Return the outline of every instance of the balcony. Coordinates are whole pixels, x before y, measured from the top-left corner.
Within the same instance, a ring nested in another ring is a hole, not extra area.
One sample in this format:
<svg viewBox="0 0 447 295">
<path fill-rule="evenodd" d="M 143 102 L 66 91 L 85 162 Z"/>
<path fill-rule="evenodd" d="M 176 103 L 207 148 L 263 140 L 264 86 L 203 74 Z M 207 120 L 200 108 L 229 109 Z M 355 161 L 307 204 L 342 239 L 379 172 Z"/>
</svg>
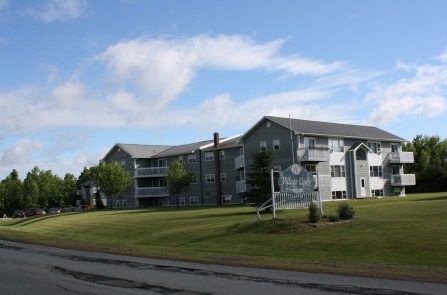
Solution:
<svg viewBox="0 0 447 295">
<path fill-rule="evenodd" d="M 400 174 L 396 175 L 392 175 L 391 178 L 391 186 L 404 186 L 415 185 L 416 183 L 415 174 Z"/>
<path fill-rule="evenodd" d="M 147 177 L 161 177 L 166 176 L 168 171 L 169 167 L 147 167 L 145 168 L 137 168 L 134 175 L 136 178 Z"/>
<path fill-rule="evenodd" d="M 397 164 L 414 163 L 414 157 L 413 152 L 393 152 L 388 154 L 388 159 L 390 164 Z"/>
<path fill-rule="evenodd" d="M 329 161 L 330 157 L 330 151 L 329 147 L 325 146 L 311 146 L 313 147 L 302 148 L 298 148 L 297 151 L 297 157 L 298 161 L 304 162 L 305 161 L 309 161 L 322 162 Z"/>
<path fill-rule="evenodd" d="M 235 159 L 235 169 L 237 170 L 245 167 L 244 155 L 241 155 L 236 158 Z"/>
<path fill-rule="evenodd" d="M 169 192 L 167 188 L 168 187 L 144 187 L 142 188 L 137 188 L 135 193 L 135 197 L 137 198 L 152 197 L 165 197 L 169 196 Z"/>
<path fill-rule="evenodd" d="M 240 181 L 236 181 L 236 191 L 237 193 L 241 193 L 246 192 L 246 181 L 244 180 Z"/>
</svg>

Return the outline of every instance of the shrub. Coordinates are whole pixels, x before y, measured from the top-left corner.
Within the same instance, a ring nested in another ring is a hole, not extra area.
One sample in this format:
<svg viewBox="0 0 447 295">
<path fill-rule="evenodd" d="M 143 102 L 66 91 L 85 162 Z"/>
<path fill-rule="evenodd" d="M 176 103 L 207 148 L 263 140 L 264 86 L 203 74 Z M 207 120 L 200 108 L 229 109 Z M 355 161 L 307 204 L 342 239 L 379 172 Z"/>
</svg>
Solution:
<svg viewBox="0 0 447 295">
<path fill-rule="evenodd" d="M 329 221 L 332 222 L 338 222 L 339 220 L 339 216 L 335 215 L 330 215 L 329 217 Z"/>
<path fill-rule="evenodd" d="M 318 223 L 321 218 L 321 214 L 318 206 L 313 202 L 312 201 L 309 205 L 309 212 L 308 217 L 310 222 L 313 223 Z"/>
<path fill-rule="evenodd" d="M 351 208 L 347 203 L 341 203 L 343 204 L 339 204 L 337 212 L 338 212 L 338 217 L 341 219 L 350 219 L 354 216 L 355 212 L 352 206 Z"/>
</svg>

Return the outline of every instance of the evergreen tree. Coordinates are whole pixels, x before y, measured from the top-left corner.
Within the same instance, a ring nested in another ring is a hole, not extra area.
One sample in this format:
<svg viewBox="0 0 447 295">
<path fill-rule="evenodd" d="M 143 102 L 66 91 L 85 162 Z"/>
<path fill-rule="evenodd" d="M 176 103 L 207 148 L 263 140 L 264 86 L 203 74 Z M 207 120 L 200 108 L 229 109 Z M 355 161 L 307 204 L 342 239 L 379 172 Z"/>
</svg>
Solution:
<svg viewBox="0 0 447 295">
<path fill-rule="evenodd" d="M 240 195 L 246 200 L 245 201 L 255 206 L 259 206 L 266 201 L 271 197 L 271 186 L 270 171 L 272 168 L 272 153 L 269 151 L 259 151 L 252 155 L 253 160 L 250 166 L 249 173 L 247 174 L 246 183 L 250 186 L 248 191 Z"/>
</svg>

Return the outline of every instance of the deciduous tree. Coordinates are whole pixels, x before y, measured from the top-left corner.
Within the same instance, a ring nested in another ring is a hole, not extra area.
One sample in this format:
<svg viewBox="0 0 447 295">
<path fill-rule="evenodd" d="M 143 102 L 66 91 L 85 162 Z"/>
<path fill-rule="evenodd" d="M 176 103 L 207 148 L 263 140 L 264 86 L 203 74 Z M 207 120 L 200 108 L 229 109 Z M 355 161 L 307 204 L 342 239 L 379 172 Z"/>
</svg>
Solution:
<svg viewBox="0 0 447 295">
<path fill-rule="evenodd" d="M 123 192 L 128 190 L 132 187 L 133 183 L 133 179 L 130 175 L 128 171 L 124 170 L 117 161 L 110 163 L 102 163 L 94 169 L 95 173 L 95 178 L 97 179 L 100 190 L 107 196 L 110 198 L 110 208 L 113 209 L 113 200 L 117 197 Z"/>
<path fill-rule="evenodd" d="M 170 164 L 166 178 L 167 185 L 170 193 L 174 194 L 176 197 L 176 203 L 178 209 L 179 207 L 179 196 L 181 192 L 188 190 L 190 186 L 192 181 L 193 175 L 185 170 L 183 164 L 176 160 L 175 160 Z"/>
</svg>

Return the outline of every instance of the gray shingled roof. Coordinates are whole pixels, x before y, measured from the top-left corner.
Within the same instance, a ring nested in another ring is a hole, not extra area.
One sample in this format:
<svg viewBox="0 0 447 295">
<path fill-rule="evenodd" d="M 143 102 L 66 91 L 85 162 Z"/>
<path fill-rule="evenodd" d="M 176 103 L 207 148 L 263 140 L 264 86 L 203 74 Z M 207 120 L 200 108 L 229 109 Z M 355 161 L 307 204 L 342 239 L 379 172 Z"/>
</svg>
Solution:
<svg viewBox="0 0 447 295">
<path fill-rule="evenodd" d="M 164 151 L 172 146 L 162 145 L 155 145 L 133 144 L 127 144 L 119 143 L 115 145 L 115 147 L 111 149 L 111 151 L 116 147 L 120 148 L 129 154 L 133 158 L 150 158 L 163 151 Z"/>
<path fill-rule="evenodd" d="M 204 141 L 175 146 L 173 146 L 157 154 L 157 158 L 171 156 L 188 154 L 200 149 L 203 146 L 215 142 L 212 140 L 207 140 L 209 141 Z"/>
<path fill-rule="evenodd" d="M 256 126 L 265 120 L 269 120 L 285 127 L 290 128 L 297 133 L 306 135 L 351 138 L 368 139 L 403 142 L 406 141 L 405 139 L 373 126 L 368 126 L 345 124 L 334 123 L 286 118 L 269 116 L 265 116 L 254 126 Z"/>
</svg>

